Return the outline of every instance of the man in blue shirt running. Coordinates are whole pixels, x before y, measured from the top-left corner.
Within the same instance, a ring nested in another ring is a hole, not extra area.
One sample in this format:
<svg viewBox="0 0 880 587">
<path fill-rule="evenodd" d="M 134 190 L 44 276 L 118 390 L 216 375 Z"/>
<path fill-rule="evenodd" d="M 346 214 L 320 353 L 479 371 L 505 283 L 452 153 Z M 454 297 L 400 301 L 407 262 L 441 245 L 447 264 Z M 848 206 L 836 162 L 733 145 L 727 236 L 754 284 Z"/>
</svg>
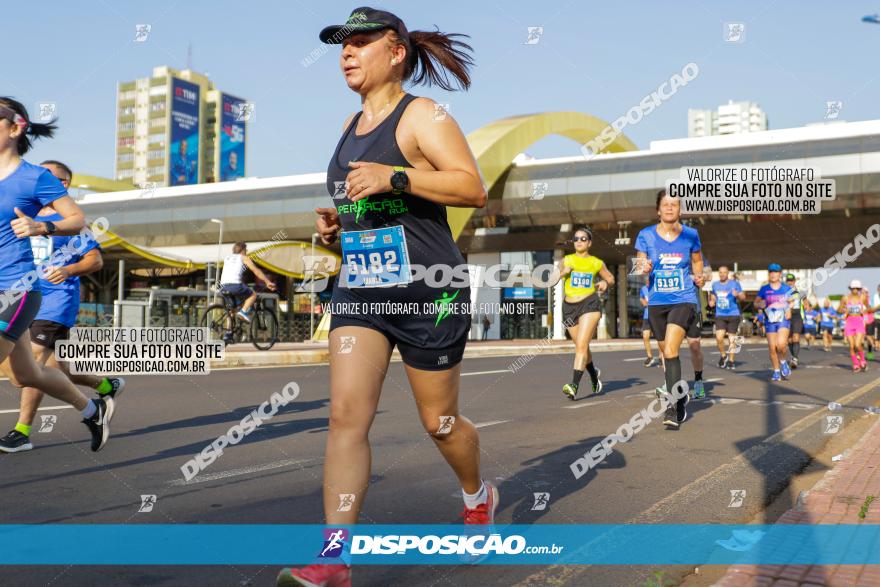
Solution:
<svg viewBox="0 0 880 587">
<path fill-rule="evenodd" d="M 826 298 L 820 310 L 820 321 L 819 326 L 822 334 L 823 348 L 824 352 L 830 352 L 833 340 L 832 336 L 835 325 L 835 322 L 839 320 L 839 315 L 835 308 L 832 307 L 830 299 Z"/>
<path fill-rule="evenodd" d="M 718 368 L 735 369 L 735 340 L 741 319 L 741 314 L 738 303 L 746 297 L 738 280 L 730 278 L 729 268 L 723 264 L 719 269 L 719 279 L 712 283 L 709 299 L 709 306 L 715 308 L 715 336 L 720 355 Z M 725 337 L 729 341 L 725 349 Z"/>
</svg>

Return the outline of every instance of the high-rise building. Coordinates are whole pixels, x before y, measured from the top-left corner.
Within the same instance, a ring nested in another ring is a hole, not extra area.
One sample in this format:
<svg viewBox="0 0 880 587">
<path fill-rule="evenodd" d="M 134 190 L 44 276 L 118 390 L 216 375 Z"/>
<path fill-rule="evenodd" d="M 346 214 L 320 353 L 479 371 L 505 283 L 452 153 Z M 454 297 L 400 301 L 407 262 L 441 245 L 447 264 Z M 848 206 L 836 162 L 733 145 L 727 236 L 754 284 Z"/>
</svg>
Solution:
<svg viewBox="0 0 880 587">
<path fill-rule="evenodd" d="M 688 137 L 694 137 L 716 135 L 736 134 L 768 130 L 767 116 L 756 103 L 745 101 L 735 102 L 731 100 L 727 104 L 719 106 L 716 111 L 701 109 L 688 109 Z"/>
<path fill-rule="evenodd" d="M 252 111 L 245 101 L 217 90 L 206 76 L 190 70 L 178 71 L 166 66 L 154 68 L 152 76 L 118 84 L 115 178 L 141 186 L 155 183 L 158 187 L 230 180 L 244 176 L 246 123 Z"/>
</svg>

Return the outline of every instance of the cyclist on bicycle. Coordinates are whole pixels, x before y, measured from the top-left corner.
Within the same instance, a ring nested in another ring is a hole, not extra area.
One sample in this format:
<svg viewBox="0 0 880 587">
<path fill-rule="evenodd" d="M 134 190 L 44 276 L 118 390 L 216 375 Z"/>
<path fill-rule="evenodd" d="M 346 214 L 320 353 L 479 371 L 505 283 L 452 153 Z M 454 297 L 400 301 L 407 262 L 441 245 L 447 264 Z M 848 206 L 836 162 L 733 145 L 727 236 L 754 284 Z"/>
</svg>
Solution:
<svg viewBox="0 0 880 587">
<path fill-rule="evenodd" d="M 246 269 L 250 270 L 258 280 L 264 282 L 270 291 L 276 291 L 276 285 L 247 255 L 247 244 L 243 242 L 236 242 L 233 247 L 233 253 L 225 258 L 220 279 L 220 293 L 234 299 L 246 297 L 241 309 L 237 312 L 237 316 L 248 323 L 252 322 L 250 309 L 257 300 L 257 295 L 252 289 L 242 282 L 243 275 Z"/>
</svg>

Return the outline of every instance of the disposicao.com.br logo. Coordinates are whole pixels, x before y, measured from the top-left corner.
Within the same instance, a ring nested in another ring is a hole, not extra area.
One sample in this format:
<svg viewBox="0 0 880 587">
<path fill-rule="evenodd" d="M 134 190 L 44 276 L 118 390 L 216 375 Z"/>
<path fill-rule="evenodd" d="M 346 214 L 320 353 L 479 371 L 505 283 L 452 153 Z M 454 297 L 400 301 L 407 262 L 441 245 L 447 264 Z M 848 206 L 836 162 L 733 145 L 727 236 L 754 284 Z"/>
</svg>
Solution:
<svg viewBox="0 0 880 587">
<path fill-rule="evenodd" d="M 403 534 L 374 535 L 352 534 L 350 538 L 349 551 L 352 556 L 359 555 L 469 555 L 474 556 L 497 555 L 544 554 L 560 554 L 564 547 L 555 545 L 529 546 L 524 536 L 515 534 L 504 536 L 496 533 L 467 535 L 463 534 L 429 535 Z M 339 536 L 339 530 L 333 529 L 328 532 L 327 536 Z M 327 539 L 323 548 L 327 549 Z"/>
</svg>

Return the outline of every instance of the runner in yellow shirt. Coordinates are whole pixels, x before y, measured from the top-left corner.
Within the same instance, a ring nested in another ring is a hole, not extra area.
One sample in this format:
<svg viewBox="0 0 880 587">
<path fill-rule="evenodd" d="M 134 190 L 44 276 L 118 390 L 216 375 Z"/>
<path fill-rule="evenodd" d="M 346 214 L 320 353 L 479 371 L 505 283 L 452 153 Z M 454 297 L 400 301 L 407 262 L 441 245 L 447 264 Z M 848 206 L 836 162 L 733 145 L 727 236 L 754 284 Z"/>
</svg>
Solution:
<svg viewBox="0 0 880 587">
<path fill-rule="evenodd" d="M 592 393 L 597 394 L 602 391 L 601 371 L 594 367 L 590 354 L 589 345 L 596 332 L 597 325 L 601 316 L 602 304 L 598 294 L 604 292 L 614 283 L 614 279 L 602 260 L 590 255 L 589 251 L 592 241 L 592 232 L 587 227 L 576 229 L 572 240 L 575 252 L 564 257 L 560 270 L 560 278 L 564 280 L 563 322 L 576 346 L 572 382 L 563 386 L 563 393 L 573 401 L 576 397 L 581 378 L 585 370 L 589 373 L 592 384 Z"/>
</svg>

